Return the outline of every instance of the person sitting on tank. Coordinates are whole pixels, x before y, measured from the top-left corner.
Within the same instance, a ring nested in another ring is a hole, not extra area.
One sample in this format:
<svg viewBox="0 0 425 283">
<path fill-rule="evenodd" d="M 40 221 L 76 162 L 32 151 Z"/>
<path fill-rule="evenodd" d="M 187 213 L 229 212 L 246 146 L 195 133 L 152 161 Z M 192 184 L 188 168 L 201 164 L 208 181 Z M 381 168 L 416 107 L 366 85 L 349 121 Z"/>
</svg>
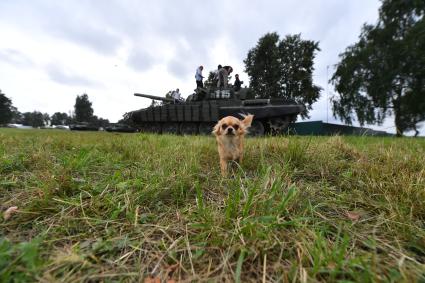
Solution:
<svg viewBox="0 0 425 283">
<path fill-rule="evenodd" d="M 239 74 L 235 74 L 234 89 L 234 91 L 239 91 L 241 88 L 242 83 L 243 85 L 243 81 L 240 81 L 239 76 Z"/>
<path fill-rule="evenodd" d="M 171 98 L 175 99 L 174 100 L 174 103 L 178 103 L 183 101 L 185 99 L 181 98 L 181 95 L 179 91 L 179 88 L 176 89 L 176 90 L 171 93 Z"/>
<path fill-rule="evenodd" d="M 227 88 L 228 86 L 228 77 L 233 70 L 234 69 L 230 66 L 225 66 L 221 68 L 218 73 L 219 77 L 218 75 L 219 80 L 217 84 L 217 87 L 222 88 Z"/>
<path fill-rule="evenodd" d="M 201 88 L 205 87 L 203 85 L 203 79 L 204 77 L 202 75 L 203 66 L 202 65 L 198 67 L 196 71 L 195 76 L 197 88 Z"/>
</svg>

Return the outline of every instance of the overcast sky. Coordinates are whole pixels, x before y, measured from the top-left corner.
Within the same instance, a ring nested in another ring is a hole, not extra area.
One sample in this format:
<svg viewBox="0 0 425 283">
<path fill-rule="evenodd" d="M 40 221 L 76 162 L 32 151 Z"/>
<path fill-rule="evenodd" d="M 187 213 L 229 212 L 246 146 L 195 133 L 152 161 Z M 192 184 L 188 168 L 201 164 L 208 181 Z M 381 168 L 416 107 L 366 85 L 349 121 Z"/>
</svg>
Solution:
<svg viewBox="0 0 425 283">
<path fill-rule="evenodd" d="M 356 42 L 362 26 L 365 22 L 376 23 L 380 2 L 376 0 L 320 0 L 232 1 L 198 1 L 88 0 L 0 0 L 0 88 L 21 112 L 37 110 L 51 114 L 58 111 L 67 112 L 73 109 L 76 95 L 87 93 L 93 104 L 95 115 L 114 121 L 120 119 L 125 112 L 147 106 L 150 101 L 132 96 L 134 92 L 138 92 L 161 96 L 171 89 L 180 88 L 184 98 L 192 93 L 195 86 L 194 74 L 198 65 L 204 65 L 204 76 L 219 64 L 232 65 L 243 81 L 248 82 L 243 63 L 249 49 L 254 47 L 260 37 L 268 32 L 276 32 L 282 36 L 300 33 L 303 39 L 319 41 L 321 50 L 315 60 L 314 82 L 323 88 L 321 99 L 313 105 L 310 119 L 334 122 L 330 108 L 327 115 L 327 96 L 332 94 L 332 86 L 327 87 L 327 65 L 332 73 L 332 65 L 338 63 L 338 56 L 347 46 Z M 392 119 L 380 128 L 394 132 Z"/>
</svg>

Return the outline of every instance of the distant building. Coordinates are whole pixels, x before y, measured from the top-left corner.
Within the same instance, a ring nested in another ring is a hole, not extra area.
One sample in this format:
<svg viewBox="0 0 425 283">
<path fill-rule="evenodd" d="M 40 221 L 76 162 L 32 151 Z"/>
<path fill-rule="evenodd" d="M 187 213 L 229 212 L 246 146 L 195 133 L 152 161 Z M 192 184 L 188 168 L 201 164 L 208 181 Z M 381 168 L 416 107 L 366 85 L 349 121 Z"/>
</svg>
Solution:
<svg viewBox="0 0 425 283">
<path fill-rule="evenodd" d="M 322 121 L 309 121 L 307 122 L 301 122 L 295 123 L 290 126 L 289 131 L 291 134 L 300 135 L 356 135 L 379 136 L 392 136 L 393 134 L 388 133 L 384 131 L 379 131 L 368 128 L 350 126 L 346 125 L 333 124 L 329 123 L 325 123 Z"/>
</svg>

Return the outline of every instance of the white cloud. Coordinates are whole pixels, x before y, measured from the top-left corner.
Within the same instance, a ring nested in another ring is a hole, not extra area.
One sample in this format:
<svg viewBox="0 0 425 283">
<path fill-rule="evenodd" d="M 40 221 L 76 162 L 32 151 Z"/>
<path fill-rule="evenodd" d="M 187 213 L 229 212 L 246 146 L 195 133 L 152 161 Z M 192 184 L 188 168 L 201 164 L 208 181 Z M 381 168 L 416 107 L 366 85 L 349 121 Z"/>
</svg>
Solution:
<svg viewBox="0 0 425 283">
<path fill-rule="evenodd" d="M 9 63 L 10 65 L 22 67 L 27 67 L 32 65 L 33 63 L 26 55 L 17 50 L 11 49 L 3 49 L 5 50 L 0 50 L 0 62 Z"/>
</svg>

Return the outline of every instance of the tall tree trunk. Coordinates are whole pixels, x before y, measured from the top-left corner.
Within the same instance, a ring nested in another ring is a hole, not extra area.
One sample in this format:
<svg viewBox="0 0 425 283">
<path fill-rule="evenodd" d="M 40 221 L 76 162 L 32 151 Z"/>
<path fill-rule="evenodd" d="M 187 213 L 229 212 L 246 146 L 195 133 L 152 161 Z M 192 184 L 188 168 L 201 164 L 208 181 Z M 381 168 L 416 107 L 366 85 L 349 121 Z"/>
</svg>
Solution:
<svg viewBox="0 0 425 283">
<path fill-rule="evenodd" d="M 401 90 L 398 90 L 397 93 L 397 97 L 394 101 L 393 99 L 393 107 L 395 118 L 396 136 L 399 137 L 403 136 L 403 134 L 404 128 L 403 130 L 401 115 L 402 115 L 401 110 L 401 104 L 400 106 L 401 100 Z"/>
<path fill-rule="evenodd" d="M 395 110 L 395 119 L 396 135 L 398 137 L 402 137 L 403 135 L 403 130 L 401 125 L 401 121 L 399 120 L 401 120 L 400 116 L 401 114 Z"/>
</svg>

